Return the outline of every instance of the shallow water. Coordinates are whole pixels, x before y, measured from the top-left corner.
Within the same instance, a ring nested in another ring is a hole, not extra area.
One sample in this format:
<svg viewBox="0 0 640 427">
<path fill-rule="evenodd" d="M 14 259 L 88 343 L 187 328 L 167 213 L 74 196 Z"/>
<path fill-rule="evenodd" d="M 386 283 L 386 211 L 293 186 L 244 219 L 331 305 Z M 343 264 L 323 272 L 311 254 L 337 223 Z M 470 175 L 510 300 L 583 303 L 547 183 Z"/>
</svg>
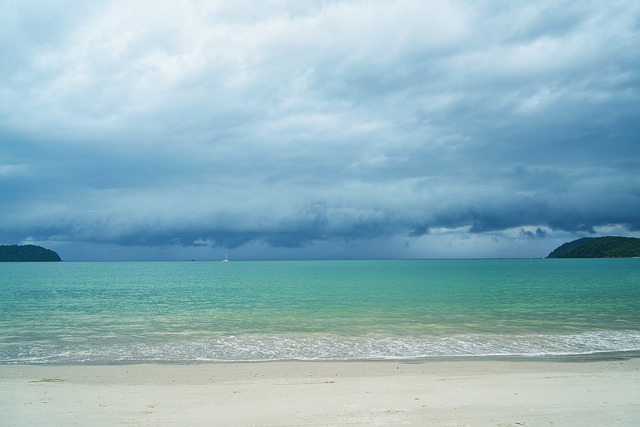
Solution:
<svg viewBox="0 0 640 427">
<path fill-rule="evenodd" d="M 163 262 L 129 263 L 0 263 L 0 363 L 110 363 L 299 360 L 338 360 L 417 359 L 454 356 L 544 356 L 640 351 L 640 259 L 559 259 L 495 260 L 325 261 Z"/>
</svg>

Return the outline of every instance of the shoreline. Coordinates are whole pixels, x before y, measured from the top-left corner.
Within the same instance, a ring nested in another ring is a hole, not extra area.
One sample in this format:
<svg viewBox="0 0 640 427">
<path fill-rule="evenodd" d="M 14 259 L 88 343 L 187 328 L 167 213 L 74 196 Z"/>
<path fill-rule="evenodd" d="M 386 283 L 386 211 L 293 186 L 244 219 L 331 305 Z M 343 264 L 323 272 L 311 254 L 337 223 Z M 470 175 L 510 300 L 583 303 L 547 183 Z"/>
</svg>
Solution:
<svg viewBox="0 0 640 427">
<path fill-rule="evenodd" d="M 271 426 L 302 425 L 392 425 L 405 424 L 423 426 L 550 426 L 636 426 L 640 421 L 640 357 L 615 357 L 595 360 L 487 359 L 364 361 L 292 361 L 179 364 L 49 365 L 0 365 L 0 412 L 6 426 L 41 425 L 45 426 L 82 425 L 248 425 Z"/>
<path fill-rule="evenodd" d="M 192 360 L 115 360 L 106 362 L 102 361 L 56 361 L 52 362 L 28 360 L 19 361 L 11 360 L 0 361 L 0 366 L 106 366 L 167 365 L 184 366 L 251 364 L 280 363 L 389 363 L 415 364 L 443 362 L 500 362 L 588 362 L 626 360 L 640 357 L 640 349 L 622 350 L 600 351 L 580 353 L 536 354 L 497 354 L 475 355 L 470 354 L 458 355 L 439 355 L 418 357 L 396 358 L 392 357 L 386 358 L 308 359 L 289 359 L 221 360 L 200 359 Z"/>
</svg>

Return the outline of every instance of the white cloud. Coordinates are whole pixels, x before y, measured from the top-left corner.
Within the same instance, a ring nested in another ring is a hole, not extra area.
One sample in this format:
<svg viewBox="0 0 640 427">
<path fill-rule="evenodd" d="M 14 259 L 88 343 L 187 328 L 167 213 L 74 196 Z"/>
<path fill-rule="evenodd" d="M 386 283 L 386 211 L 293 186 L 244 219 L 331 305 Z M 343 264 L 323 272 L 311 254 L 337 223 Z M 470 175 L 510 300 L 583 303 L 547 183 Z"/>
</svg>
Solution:
<svg viewBox="0 0 640 427">
<path fill-rule="evenodd" d="M 535 242 L 537 250 L 563 233 L 640 228 L 633 212 L 640 203 L 633 185 L 637 180 L 637 135 L 639 63 L 634 47 L 640 40 L 637 24 L 640 8 L 632 2 L 534 2 L 524 5 L 499 2 L 368 1 L 170 2 L 99 2 L 82 8 L 47 6 L 52 21 L 44 25 L 38 2 L 1 6 L 3 40 L 0 45 L 0 135 L 5 153 L 0 171 L 5 193 L 0 239 L 51 239 L 130 246 L 225 245 L 257 254 L 265 244 L 307 252 L 384 254 L 367 248 L 370 241 L 407 256 L 447 254 L 503 254 L 511 244 L 516 252 L 529 252 L 519 243 L 541 226 L 549 233 Z"/>
</svg>

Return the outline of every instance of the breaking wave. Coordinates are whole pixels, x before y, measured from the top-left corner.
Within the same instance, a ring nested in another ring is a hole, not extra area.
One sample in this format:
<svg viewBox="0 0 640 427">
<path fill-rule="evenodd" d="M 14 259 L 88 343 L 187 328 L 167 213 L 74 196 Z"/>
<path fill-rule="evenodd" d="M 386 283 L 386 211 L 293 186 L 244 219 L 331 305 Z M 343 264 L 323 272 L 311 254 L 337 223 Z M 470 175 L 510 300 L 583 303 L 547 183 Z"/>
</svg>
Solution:
<svg viewBox="0 0 640 427">
<path fill-rule="evenodd" d="M 276 335 L 236 335 L 194 340 L 181 340 L 158 342 L 119 343 L 50 345 L 5 345 L 0 348 L 0 364 L 60 364 L 177 363 L 261 362 L 290 360 L 311 361 L 390 360 L 420 360 L 438 357 L 485 357 L 490 356 L 531 357 L 567 356 L 640 351 L 640 331 L 594 331 L 573 334 L 537 334 L 511 335 L 470 333 L 445 336 L 414 336 L 368 335 L 357 336 L 339 335 L 308 335 L 298 334 Z"/>
</svg>

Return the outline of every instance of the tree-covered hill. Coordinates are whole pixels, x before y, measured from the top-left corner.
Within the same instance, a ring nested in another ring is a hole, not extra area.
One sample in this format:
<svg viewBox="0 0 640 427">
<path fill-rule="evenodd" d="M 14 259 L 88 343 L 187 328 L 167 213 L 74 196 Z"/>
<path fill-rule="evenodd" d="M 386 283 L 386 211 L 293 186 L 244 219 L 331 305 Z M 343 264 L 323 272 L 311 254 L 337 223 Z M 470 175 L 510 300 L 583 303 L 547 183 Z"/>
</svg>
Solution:
<svg viewBox="0 0 640 427">
<path fill-rule="evenodd" d="M 584 238 L 563 244 L 550 253 L 548 258 L 623 258 L 640 257 L 640 238 L 620 237 L 606 236 L 608 237 L 590 238 Z"/>
<path fill-rule="evenodd" d="M 61 261 L 61 259 L 57 253 L 51 250 L 35 245 L 0 245 L 0 262 L 52 262 Z"/>
</svg>

